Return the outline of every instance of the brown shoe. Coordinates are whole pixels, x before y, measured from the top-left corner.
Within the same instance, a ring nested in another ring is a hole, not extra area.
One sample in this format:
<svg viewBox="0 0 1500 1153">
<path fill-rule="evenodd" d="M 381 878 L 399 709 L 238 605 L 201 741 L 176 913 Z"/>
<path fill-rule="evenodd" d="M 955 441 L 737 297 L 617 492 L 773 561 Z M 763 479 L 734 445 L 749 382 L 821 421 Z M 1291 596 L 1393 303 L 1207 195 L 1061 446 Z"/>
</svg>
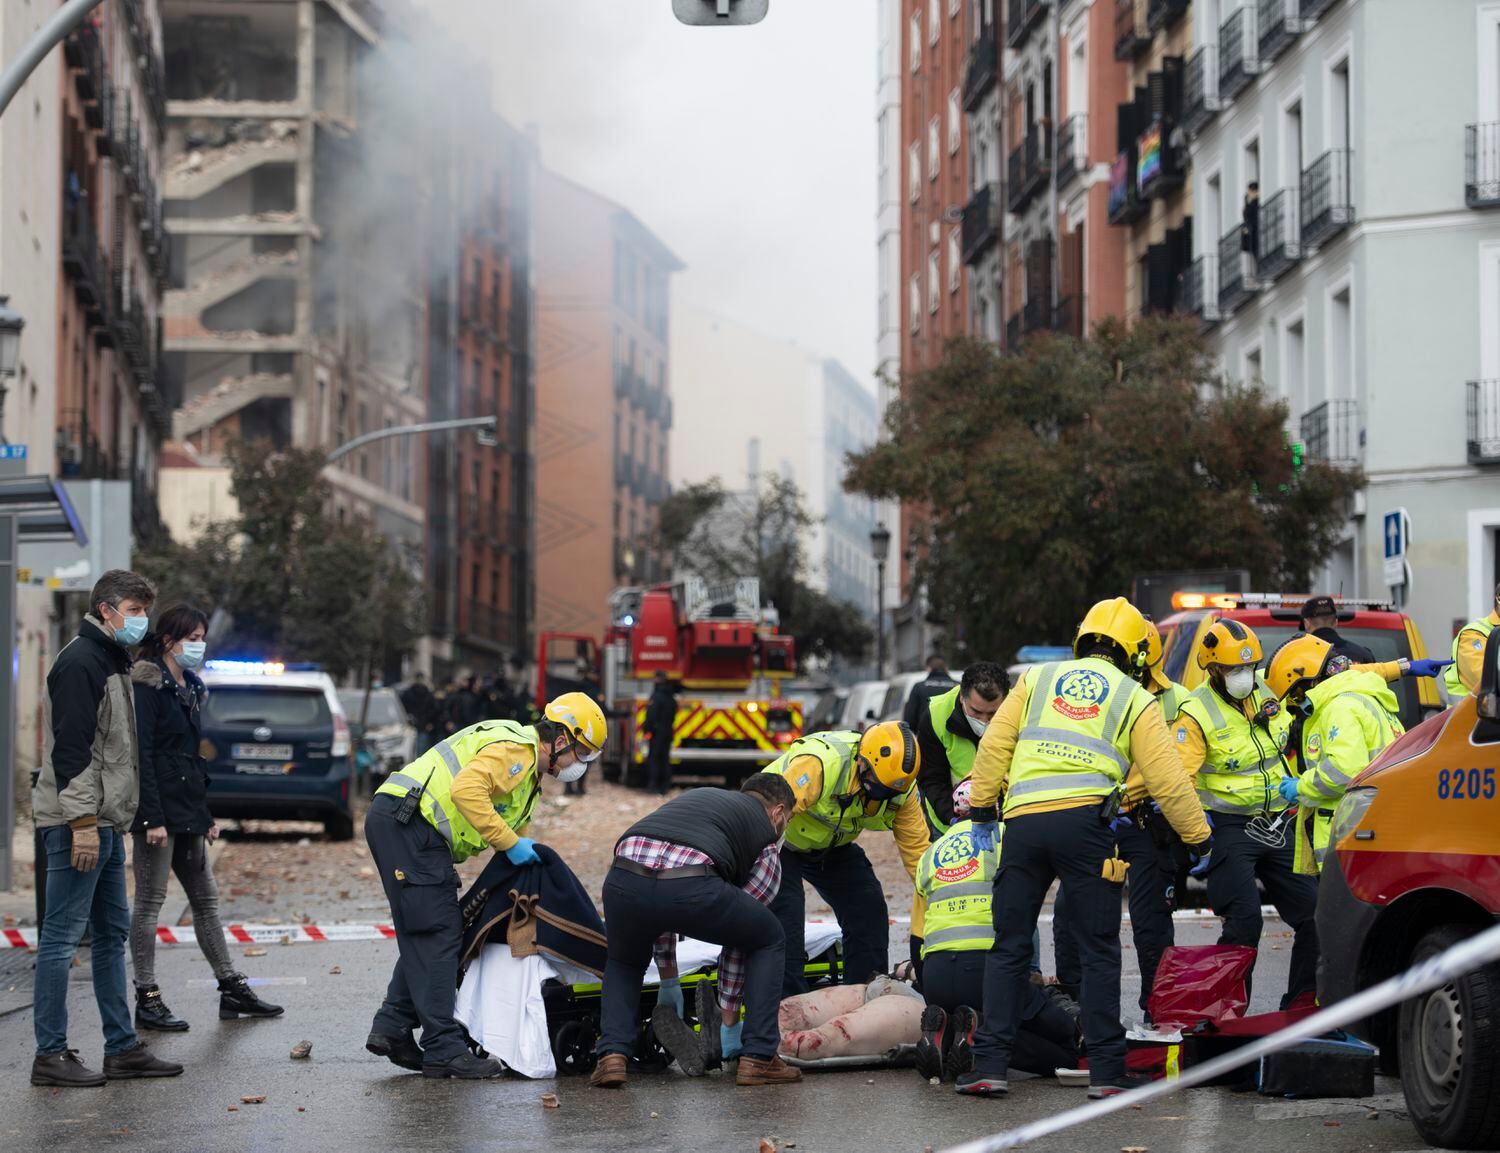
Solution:
<svg viewBox="0 0 1500 1153">
<path fill-rule="evenodd" d="M 609 1053 L 601 1056 L 590 1077 L 590 1086 L 600 1088 L 622 1088 L 626 1081 L 626 1072 L 627 1064 L 625 1055 L 618 1053 Z"/>
<path fill-rule="evenodd" d="M 739 1086 L 755 1086 L 793 1083 L 802 1080 L 801 1070 L 786 1064 L 777 1056 L 766 1059 L 741 1056 L 735 1083 Z"/>
</svg>

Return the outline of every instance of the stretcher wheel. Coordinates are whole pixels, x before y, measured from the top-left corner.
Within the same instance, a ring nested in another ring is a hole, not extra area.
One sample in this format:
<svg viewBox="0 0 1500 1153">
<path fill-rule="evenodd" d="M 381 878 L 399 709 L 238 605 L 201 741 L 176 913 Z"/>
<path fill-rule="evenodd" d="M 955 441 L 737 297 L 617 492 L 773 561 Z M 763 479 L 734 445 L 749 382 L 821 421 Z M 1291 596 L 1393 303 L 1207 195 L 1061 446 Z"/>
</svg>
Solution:
<svg viewBox="0 0 1500 1153">
<path fill-rule="evenodd" d="M 573 1076 L 586 1075 L 592 1071 L 597 1061 L 597 1056 L 594 1051 L 596 1034 L 592 1021 L 574 1021 L 565 1022 L 557 1030 L 552 1041 L 552 1050 L 559 1075 Z"/>
</svg>

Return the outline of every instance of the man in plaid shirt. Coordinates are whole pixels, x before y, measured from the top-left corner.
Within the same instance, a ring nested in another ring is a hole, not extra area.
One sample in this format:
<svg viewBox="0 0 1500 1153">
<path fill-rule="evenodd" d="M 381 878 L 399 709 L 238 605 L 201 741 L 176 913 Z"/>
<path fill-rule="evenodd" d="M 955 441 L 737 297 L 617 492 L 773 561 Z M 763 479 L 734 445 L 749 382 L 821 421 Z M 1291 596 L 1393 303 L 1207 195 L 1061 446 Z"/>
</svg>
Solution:
<svg viewBox="0 0 1500 1153">
<path fill-rule="evenodd" d="M 602 993 L 600 1056 L 590 1084 L 613 1089 L 624 1085 L 627 1056 L 634 1051 L 640 995 L 646 966 L 655 954 L 662 977 L 652 1027 L 686 1073 L 697 1075 L 704 1071 L 704 1055 L 696 1034 L 684 1023 L 684 1003 L 676 969 L 675 938 L 679 933 L 723 945 L 721 981 L 727 1007 L 745 1005 L 742 1039 L 727 1021 L 724 1039 L 742 1050 L 736 1081 L 741 1085 L 780 1084 L 800 1080 L 800 1073 L 775 1056 L 779 1041 L 778 1013 L 786 937 L 767 906 L 780 884 L 779 844 L 796 799 L 783 779 L 756 773 L 738 793 L 706 788 L 682 793 L 629 829 L 616 844 L 615 860 L 603 887 L 608 953 Z"/>
</svg>

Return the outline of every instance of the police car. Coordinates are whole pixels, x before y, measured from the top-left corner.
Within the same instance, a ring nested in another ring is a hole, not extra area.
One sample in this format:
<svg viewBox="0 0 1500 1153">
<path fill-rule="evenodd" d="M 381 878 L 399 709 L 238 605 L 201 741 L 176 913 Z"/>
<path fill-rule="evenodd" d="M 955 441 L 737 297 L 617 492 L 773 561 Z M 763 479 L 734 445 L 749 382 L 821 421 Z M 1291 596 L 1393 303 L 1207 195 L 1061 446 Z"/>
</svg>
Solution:
<svg viewBox="0 0 1500 1153">
<path fill-rule="evenodd" d="M 351 840 L 354 831 L 351 801 L 352 747 L 348 721 L 332 678 L 316 666 L 260 661 L 211 660 L 204 665 L 203 680 L 210 690 L 202 714 L 202 751 L 211 781 L 210 804 L 216 817 L 320 821 L 331 840 Z"/>
</svg>

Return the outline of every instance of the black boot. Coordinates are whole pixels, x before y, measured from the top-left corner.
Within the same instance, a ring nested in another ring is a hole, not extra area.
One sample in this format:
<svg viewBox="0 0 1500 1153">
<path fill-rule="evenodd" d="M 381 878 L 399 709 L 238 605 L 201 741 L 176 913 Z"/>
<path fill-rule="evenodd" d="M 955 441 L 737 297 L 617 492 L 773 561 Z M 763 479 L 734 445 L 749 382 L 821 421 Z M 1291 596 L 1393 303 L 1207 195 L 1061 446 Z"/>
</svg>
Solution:
<svg viewBox="0 0 1500 1153">
<path fill-rule="evenodd" d="M 175 1032 L 189 1030 L 189 1023 L 175 1017 L 165 1003 L 157 985 L 137 986 L 137 999 L 135 1013 L 135 1023 L 138 1029 Z"/>
<path fill-rule="evenodd" d="M 221 994 L 219 1015 L 221 1019 L 236 1019 L 241 1016 L 266 1018 L 279 1016 L 284 1012 L 283 1008 L 260 999 L 249 987 L 245 975 L 234 973 L 230 977 L 220 979 L 218 984 Z"/>
</svg>

